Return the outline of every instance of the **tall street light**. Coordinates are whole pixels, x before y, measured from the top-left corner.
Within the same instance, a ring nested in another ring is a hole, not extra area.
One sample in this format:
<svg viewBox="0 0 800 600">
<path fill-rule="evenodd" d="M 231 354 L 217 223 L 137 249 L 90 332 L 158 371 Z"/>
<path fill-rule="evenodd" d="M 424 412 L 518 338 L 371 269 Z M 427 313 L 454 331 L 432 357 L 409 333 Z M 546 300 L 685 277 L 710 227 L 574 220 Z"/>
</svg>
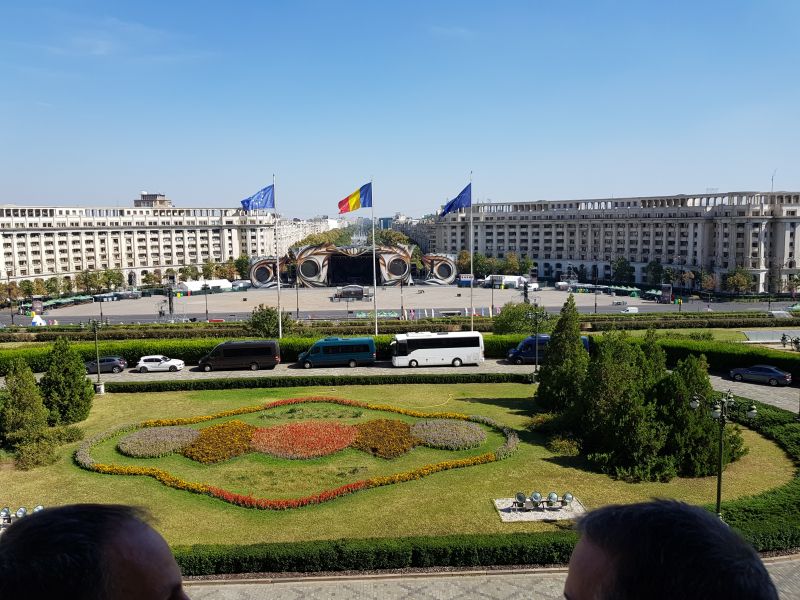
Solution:
<svg viewBox="0 0 800 600">
<path fill-rule="evenodd" d="M 539 298 L 535 296 L 533 300 L 534 308 L 535 309 L 528 312 L 528 319 L 533 320 L 535 333 L 535 345 L 534 349 L 535 359 L 535 373 L 538 374 L 539 366 L 539 355 L 538 351 L 539 345 L 539 332 L 541 324 L 547 317 L 547 316 L 544 310 L 539 310 Z"/>
<path fill-rule="evenodd" d="M 7 273 L 8 285 L 8 295 L 10 311 L 11 323 L 13 327 L 14 321 L 13 300 L 11 294 L 11 287 L 10 287 L 12 271 L 8 269 Z"/>
<path fill-rule="evenodd" d="M 205 319 L 207 323 L 209 321 L 208 304 L 208 292 L 209 288 L 208 284 L 203 284 L 202 288 L 200 288 L 204 291 L 205 303 Z"/>
<path fill-rule="evenodd" d="M 94 386 L 96 394 L 104 394 L 104 386 L 101 380 L 101 368 L 99 348 L 98 337 L 98 330 L 101 323 L 96 320 L 91 320 L 92 327 L 94 334 L 96 357 L 96 365 L 97 381 Z"/>
<path fill-rule="evenodd" d="M 733 393 L 729 390 L 722 394 L 721 398 L 711 407 L 710 416 L 718 421 L 719 429 L 718 448 L 717 483 L 716 512 L 719 518 L 722 519 L 721 510 L 722 475 L 723 467 L 723 446 L 725 426 L 730 418 L 733 412 L 742 412 L 743 407 L 737 406 Z M 690 402 L 690 407 L 695 410 L 708 401 L 702 396 L 695 394 Z M 746 412 L 747 419 L 752 420 L 757 416 L 757 409 L 753 403 Z"/>
</svg>

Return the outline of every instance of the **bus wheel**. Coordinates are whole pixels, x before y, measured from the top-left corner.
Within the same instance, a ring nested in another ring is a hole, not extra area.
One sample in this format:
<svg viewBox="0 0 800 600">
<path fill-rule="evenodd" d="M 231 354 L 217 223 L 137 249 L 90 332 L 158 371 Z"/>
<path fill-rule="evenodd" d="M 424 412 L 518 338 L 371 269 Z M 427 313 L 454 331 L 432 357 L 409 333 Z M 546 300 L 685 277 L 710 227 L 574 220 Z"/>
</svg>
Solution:
<svg viewBox="0 0 800 600">
<path fill-rule="evenodd" d="M 409 361 L 409 367 L 414 368 L 415 368 L 418 366 L 418 362 L 416 360 L 413 360 Z"/>
<path fill-rule="evenodd" d="M 249 365 L 249 369 L 252 371 L 256 371 L 259 369 L 259 365 L 258 364 L 254 362 Z"/>
<path fill-rule="evenodd" d="M 460 367 L 463 364 L 461 359 L 459 358 L 454 358 L 452 362 L 452 366 L 456 367 Z"/>
<path fill-rule="evenodd" d="M 353 368 L 355 368 L 357 365 L 357 361 L 352 359 L 348 361 L 348 367 Z"/>
</svg>

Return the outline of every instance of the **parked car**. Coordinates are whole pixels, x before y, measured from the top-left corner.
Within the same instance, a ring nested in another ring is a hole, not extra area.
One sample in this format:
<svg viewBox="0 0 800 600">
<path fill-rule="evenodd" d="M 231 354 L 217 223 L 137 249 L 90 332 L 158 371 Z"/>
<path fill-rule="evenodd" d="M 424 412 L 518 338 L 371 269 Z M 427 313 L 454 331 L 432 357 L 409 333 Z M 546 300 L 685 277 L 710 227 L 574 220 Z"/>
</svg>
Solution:
<svg viewBox="0 0 800 600">
<path fill-rule="evenodd" d="M 279 345 L 277 341 L 271 340 L 253 340 L 251 341 L 229 341 L 218 345 L 211 352 L 200 359 L 198 365 L 201 370 L 207 372 L 215 370 L 248 368 L 253 371 L 263 368 L 273 369 L 281 362 Z"/>
<path fill-rule="evenodd" d="M 634 306 L 629 306 L 624 309 L 620 311 L 620 313 L 625 314 L 638 314 L 639 312 L 639 308 Z"/>
<path fill-rule="evenodd" d="M 546 347 L 550 340 L 550 334 L 538 334 L 538 350 L 537 347 L 537 336 L 530 336 L 521 341 L 517 347 L 508 350 L 507 354 L 507 358 L 509 362 L 519 365 L 526 364 L 533 364 L 536 360 L 538 351 L 538 360 L 541 363 L 546 353 Z M 581 342 L 588 353 L 589 351 L 589 340 L 587 336 L 581 336 Z"/>
<path fill-rule="evenodd" d="M 128 364 L 124 358 L 116 356 L 100 357 L 100 372 L 103 373 L 107 372 L 118 373 L 127 368 Z M 87 374 L 93 374 L 97 373 L 97 360 L 86 361 L 85 364 Z"/>
<path fill-rule="evenodd" d="M 177 359 L 171 359 L 162 355 L 142 356 L 134 369 L 142 373 L 146 373 L 152 371 L 166 371 L 175 372 L 183 369 L 185 365 L 184 361 Z"/>
<path fill-rule="evenodd" d="M 301 353 L 298 357 L 298 362 L 305 368 L 332 366 L 344 366 L 355 367 L 359 365 L 371 365 L 375 363 L 376 357 L 376 348 L 373 338 L 344 338 L 331 337 L 316 341 L 308 351 Z"/>
<path fill-rule="evenodd" d="M 763 383 L 767 383 L 772 386 L 787 385 L 791 385 L 791 374 L 769 365 L 756 365 L 745 368 L 738 368 L 730 370 L 730 377 L 737 381 L 750 381 Z"/>
</svg>

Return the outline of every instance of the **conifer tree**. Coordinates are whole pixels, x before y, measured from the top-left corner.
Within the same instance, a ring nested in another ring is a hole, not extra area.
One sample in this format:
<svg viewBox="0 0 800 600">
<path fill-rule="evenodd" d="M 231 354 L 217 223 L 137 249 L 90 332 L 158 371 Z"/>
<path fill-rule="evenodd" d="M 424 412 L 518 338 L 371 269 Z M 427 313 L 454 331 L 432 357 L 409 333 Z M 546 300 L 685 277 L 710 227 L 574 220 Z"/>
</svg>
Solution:
<svg viewBox="0 0 800 600">
<path fill-rule="evenodd" d="M 554 328 L 547 346 L 547 350 L 538 376 L 539 384 L 535 397 L 538 404 L 543 408 L 557 412 L 565 412 L 580 398 L 588 367 L 589 357 L 581 340 L 580 322 L 573 295 L 571 293 L 562 307 L 559 318 Z"/>
<path fill-rule="evenodd" d="M 56 339 L 48 358 L 48 368 L 41 380 L 40 385 L 45 406 L 49 412 L 49 420 L 50 425 L 68 424 L 81 421 L 87 418 L 92 405 L 94 393 L 92 384 L 86 377 L 86 369 L 83 359 L 70 345 L 66 337 L 62 336 Z"/>
<path fill-rule="evenodd" d="M 678 474 L 686 476 L 705 476 L 715 474 L 717 467 L 717 456 L 718 424 L 707 414 L 715 396 L 707 373 L 708 367 L 705 357 L 691 355 L 678 363 L 672 373 L 657 386 L 655 393 L 660 420 L 668 427 L 664 453 L 675 458 Z M 728 426 L 724 434 L 723 464 L 740 457 L 746 452 L 741 434 L 736 426 Z M 690 403 L 695 395 L 706 402 L 696 409 L 690 408 Z"/>
<path fill-rule="evenodd" d="M 39 439 L 46 428 L 48 415 L 47 410 L 43 404 L 41 395 L 32 371 L 25 361 L 17 359 L 10 364 L 6 377 L 6 394 L 0 416 L 0 435 L 9 446 L 17 446 Z"/>
</svg>

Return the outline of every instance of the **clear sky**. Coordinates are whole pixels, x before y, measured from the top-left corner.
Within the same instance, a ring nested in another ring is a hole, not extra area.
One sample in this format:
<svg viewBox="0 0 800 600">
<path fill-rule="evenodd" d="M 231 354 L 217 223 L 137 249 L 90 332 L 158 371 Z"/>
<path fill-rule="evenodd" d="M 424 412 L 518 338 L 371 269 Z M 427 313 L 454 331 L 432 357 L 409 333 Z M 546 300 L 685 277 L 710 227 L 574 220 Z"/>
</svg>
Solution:
<svg viewBox="0 0 800 600">
<path fill-rule="evenodd" d="M 376 215 L 429 213 L 462 190 L 473 170 L 474 200 L 508 201 L 693 193 L 707 190 L 768 190 L 775 170 L 775 189 L 800 191 L 800 2 L 794 0 L 517 2 L 457 1 L 150 1 L 0 2 L 0 203 L 127 206 L 141 190 L 166 193 L 178 206 L 233 206 L 277 177 L 278 210 L 293 217 L 336 213 L 336 202 L 373 178 Z"/>
</svg>

